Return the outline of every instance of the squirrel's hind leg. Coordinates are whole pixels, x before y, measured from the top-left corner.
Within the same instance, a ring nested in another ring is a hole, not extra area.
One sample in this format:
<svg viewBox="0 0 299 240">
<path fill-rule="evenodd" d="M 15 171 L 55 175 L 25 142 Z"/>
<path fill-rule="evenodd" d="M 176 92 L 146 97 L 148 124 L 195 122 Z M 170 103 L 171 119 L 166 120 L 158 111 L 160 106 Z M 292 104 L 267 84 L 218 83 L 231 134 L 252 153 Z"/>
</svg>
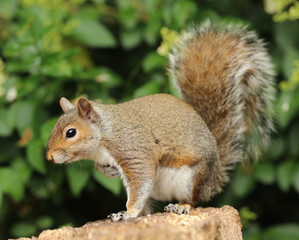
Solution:
<svg viewBox="0 0 299 240">
<path fill-rule="evenodd" d="M 155 206 L 155 200 L 152 198 L 150 196 L 147 200 L 147 201 L 144 207 L 143 208 L 143 209 L 139 215 L 142 216 L 144 216 L 148 214 L 152 214 L 153 212 L 153 210 Z"/>
</svg>

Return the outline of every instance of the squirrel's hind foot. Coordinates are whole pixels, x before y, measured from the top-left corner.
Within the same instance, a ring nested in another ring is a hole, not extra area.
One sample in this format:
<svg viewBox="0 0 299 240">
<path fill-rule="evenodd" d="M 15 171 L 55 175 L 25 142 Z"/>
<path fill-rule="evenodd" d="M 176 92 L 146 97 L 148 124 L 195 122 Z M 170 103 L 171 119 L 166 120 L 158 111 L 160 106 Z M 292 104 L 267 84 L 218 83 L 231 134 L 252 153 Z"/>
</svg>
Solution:
<svg viewBox="0 0 299 240">
<path fill-rule="evenodd" d="M 178 204 L 171 204 L 167 205 L 164 209 L 165 212 L 170 212 L 178 214 L 189 214 L 192 207 L 190 204 L 184 203 L 180 203 Z"/>
<path fill-rule="evenodd" d="M 107 216 L 107 218 L 111 219 L 113 221 L 118 221 L 125 220 L 133 217 L 127 212 L 125 211 L 121 211 L 117 213 L 113 213 Z"/>
</svg>

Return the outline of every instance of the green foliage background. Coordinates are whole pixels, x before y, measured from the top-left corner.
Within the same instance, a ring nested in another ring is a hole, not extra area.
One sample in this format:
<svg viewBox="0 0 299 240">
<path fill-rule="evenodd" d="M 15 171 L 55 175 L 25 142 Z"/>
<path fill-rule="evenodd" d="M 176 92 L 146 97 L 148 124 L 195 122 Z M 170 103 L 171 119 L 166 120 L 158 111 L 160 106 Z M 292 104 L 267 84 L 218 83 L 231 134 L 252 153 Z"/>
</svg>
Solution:
<svg viewBox="0 0 299 240">
<path fill-rule="evenodd" d="M 106 103 L 114 103 L 153 93 L 164 92 L 175 93 L 166 73 L 167 59 L 156 52 L 161 42 L 160 31 L 162 27 L 178 31 L 209 18 L 213 21 L 239 21 L 247 24 L 266 40 L 277 71 L 277 78 L 278 99 L 276 103 L 277 129 L 268 152 L 259 163 L 252 166 L 240 166 L 232 175 L 231 180 L 224 192 L 206 205 L 218 207 L 228 203 L 241 211 L 244 239 L 272 239 L 299 239 L 299 86 L 299 3 L 295 0 L 268 0 L 264 2 L 244 0 L 239 1 L 227 0 L 216 1 L 166 0 L 0 0 L 0 238 L 16 237 L 37 235 L 44 229 L 67 225 L 78 226 L 87 222 L 104 218 L 111 212 L 116 212 L 125 208 L 126 196 L 119 179 L 109 179 L 94 170 L 92 163 L 85 161 L 65 166 L 59 166 L 46 162 L 44 155 L 51 130 L 61 111 L 58 104 L 59 98 L 63 96 L 73 99 L 83 96 Z"/>
</svg>

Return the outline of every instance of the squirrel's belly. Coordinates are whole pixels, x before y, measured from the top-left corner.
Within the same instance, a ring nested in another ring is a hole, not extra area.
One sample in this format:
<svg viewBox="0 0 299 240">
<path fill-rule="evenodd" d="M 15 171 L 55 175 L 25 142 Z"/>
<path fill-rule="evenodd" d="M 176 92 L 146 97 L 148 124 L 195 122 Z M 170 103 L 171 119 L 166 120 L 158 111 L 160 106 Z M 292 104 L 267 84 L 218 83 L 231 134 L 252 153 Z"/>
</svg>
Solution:
<svg viewBox="0 0 299 240">
<path fill-rule="evenodd" d="M 170 201 L 174 199 L 178 200 L 180 202 L 188 202 L 192 201 L 192 196 L 193 182 L 195 171 L 191 167 L 187 166 L 183 166 L 179 168 L 162 167 L 158 167 L 155 181 L 154 186 L 151 192 L 150 197 L 151 197 L 157 200 L 166 201 Z"/>
</svg>

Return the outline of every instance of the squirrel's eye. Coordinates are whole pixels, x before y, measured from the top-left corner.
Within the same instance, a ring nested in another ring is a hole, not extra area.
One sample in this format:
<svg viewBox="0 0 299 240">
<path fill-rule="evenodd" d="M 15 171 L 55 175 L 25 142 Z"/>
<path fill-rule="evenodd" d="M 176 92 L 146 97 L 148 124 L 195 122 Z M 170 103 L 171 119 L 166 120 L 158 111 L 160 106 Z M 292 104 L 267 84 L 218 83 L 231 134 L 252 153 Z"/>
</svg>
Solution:
<svg viewBox="0 0 299 240">
<path fill-rule="evenodd" d="M 68 129 L 66 133 L 66 137 L 69 138 L 71 138 L 75 136 L 76 134 L 76 129 L 72 128 L 70 129 Z"/>
</svg>

